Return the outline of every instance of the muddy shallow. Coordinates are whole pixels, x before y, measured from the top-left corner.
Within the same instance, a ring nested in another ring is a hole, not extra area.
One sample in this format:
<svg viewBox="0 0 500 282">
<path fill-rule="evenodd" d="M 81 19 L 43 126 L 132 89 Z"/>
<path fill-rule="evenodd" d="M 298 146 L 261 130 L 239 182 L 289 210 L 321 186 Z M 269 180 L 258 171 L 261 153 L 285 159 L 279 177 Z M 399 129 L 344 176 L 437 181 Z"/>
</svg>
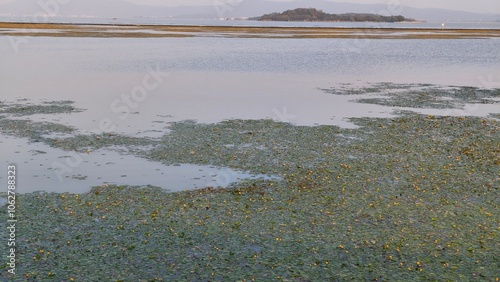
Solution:
<svg viewBox="0 0 500 282">
<path fill-rule="evenodd" d="M 286 281 L 324 281 L 333 278 L 344 280 L 451 280 L 468 279 L 495 280 L 498 276 L 498 222 L 500 147 L 500 124 L 496 119 L 473 117 L 443 117 L 403 112 L 396 118 L 362 118 L 353 120 L 360 128 L 344 129 L 334 126 L 298 126 L 266 120 L 234 120 L 216 124 L 177 123 L 148 157 L 167 162 L 216 163 L 283 176 L 279 181 L 246 181 L 226 189 L 206 189 L 169 193 L 152 186 L 99 186 L 84 194 L 58 193 L 32 193 L 19 196 L 19 222 L 18 275 L 31 282 L 43 279 L 72 280 L 147 279 L 160 281 L 210 279 L 222 281 L 280 279 Z"/>
<path fill-rule="evenodd" d="M 500 30 L 490 29 L 449 29 L 445 30 L 437 29 L 409 28 L 402 29 L 386 28 L 322 28 L 278 27 L 220 26 L 184 26 L 174 25 L 170 26 L 150 25 L 87 25 L 28 23 L 0 23 L 0 33 L 12 36 L 41 36 L 64 37 L 80 37 L 147 38 L 170 37 L 193 37 L 197 36 L 243 38 L 350 38 L 373 39 L 447 39 L 490 38 L 500 37 Z"/>
<path fill-rule="evenodd" d="M 311 135 L 309 140 L 295 149 L 270 142 L 260 143 L 261 138 L 288 139 L 287 134 L 304 130 L 315 130 L 304 127 L 294 127 L 294 116 L 283 107 L 283 112 L 277 111 L 274 122 L 282 125 L 284 131 L 273 136 L 266 128 L 273 125 L 272 119 L 262 120 L 233 119 L 213 124 L 190 121 L 166 122 L 172 116 L 160 116 L 151 124 L 162 128 L 143 136 L 144 130 L 131 135 L 103 131 L 87 132 L 61 123 L 63 119 L 53 118 L 59 115 L 65 115 L 64 121 L 74 115 L 85 113 L 84 109 L 74 107 L 71 101 L 49 101 L 36 105 L 27 99 L 13 103 L 2 102 L 0 111 L 3 115 L 0 122 L 2 153 L 5 158 L 5 165 L 12 163 L 18 164 L 23 176 L 18 192 L 23 193 L 38 191 L 82 193 L 97 185 L 152 185 L 170 191 L 178 191 L 209 187 L 227 187 L 240 181 L 260 178 L 278 180 L 284 177 L 283 172 L 274 168 L 278 162 L 267 157 L 274 154 L 297 154 L 298 159 L 304 158 L 302 147 L 307 143 L 322 141 L 324 137 Z M 384 110 L 369 114 L 359 112 L 360 117 L 366 118 L 397 117 L 407 111 L 446 117 L 453 116 L 476 116 L 494 120 L 500 111 L 498 106 L 500 94 L 499 89 L 483 89 L 471 87 L 441 86 L 426 84 L 403 84 L 379 83 L 362 87 L 346 84 L 339 88 L 321 89 L 322 95 L 345 102 L 344 111 L 365 104 L 374 104 Z M 331 132 L 330 139 L 347 144 L 360 137 L 345 132 L 356 129 L 357 125 L 351 120 L 354 126 L 329 126 L 317 124 L 313 127 L 325 128 L 325 132 Z"/>
</svg>

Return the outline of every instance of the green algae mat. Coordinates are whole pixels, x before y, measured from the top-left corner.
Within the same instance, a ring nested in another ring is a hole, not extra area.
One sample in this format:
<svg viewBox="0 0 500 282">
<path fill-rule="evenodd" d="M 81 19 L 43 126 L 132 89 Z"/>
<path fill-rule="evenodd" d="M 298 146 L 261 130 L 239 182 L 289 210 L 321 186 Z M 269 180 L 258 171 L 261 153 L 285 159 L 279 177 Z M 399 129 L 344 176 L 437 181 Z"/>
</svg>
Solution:
<svg viewBox="0 0 500 282">
<path fill-rule="evenodd" d="M 32 193 L 18 196 L 17 222 L 18 261 L 14 281 L 486 281 L 498 281 L 500 277 L 500 123 L 496 114 L 487 118 L 435 116 L 401 112 L 395 118 L 353 118 L 358 129 L 344 129 L 333 126 L 305 127 L 265 120 L 232 120 L 214 124 L 199 124 L 188 121 L 173 124 L 170 133 L 159 140 L 147 140 L 153 149 L 134 152 L 146 158 L 170 164 L 179 163 L 209 164 L 280 176 L 278 181 L 251 180 L 234 184 L 228 189 L 209 188 L 168 194 L 159 187 L 99 186 L 84 194 Z M 41 140 L 56 147 L 71 149 L 105 146 L 119 140 L 119 136 L 112 142 L 103 138 L 90 144 L 83 136 L 62 140 Z M 39 127 L 31 126 L 20 135 L 30 138 Z M 121 145 L 136 145 L 139 141 L 124 138 Z M 6 219 L 7 209 L 1 208 L 0 215 Z M 12 128 L 3 125 L 2 132 L 11 132 Z M 2 262 L 0 269 L 6 270 L 8 266 Z M 2 280 L 10 277 L 2 271 Z M 5 116 L 0 122 L 7 125 Z"/>
</svg>

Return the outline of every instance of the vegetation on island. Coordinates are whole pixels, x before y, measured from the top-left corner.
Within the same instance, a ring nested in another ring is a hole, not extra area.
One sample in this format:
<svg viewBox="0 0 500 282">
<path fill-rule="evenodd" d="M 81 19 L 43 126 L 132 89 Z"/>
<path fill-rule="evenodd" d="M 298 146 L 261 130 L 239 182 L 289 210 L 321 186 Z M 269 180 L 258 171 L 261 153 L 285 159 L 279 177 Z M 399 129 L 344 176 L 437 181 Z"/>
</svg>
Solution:
<svg viewBox="0 0 500 282">
<path fill-rule="evenodd" d="M 401 15 L 393 16 L 385 16 L 377 14 L 363 13 L 330 14 L 314 8 L 299 8 L 292 10 L 288 10 L 281 13 L 276 13 L 266 14 L 260 17 L 254 18 L 254 20 L 265 21 L 308 21 L 315 22 L 313 21 L 328 22 L 393 22 L 416 21 L 413 19 L 408 19 Z"/>
</svg>

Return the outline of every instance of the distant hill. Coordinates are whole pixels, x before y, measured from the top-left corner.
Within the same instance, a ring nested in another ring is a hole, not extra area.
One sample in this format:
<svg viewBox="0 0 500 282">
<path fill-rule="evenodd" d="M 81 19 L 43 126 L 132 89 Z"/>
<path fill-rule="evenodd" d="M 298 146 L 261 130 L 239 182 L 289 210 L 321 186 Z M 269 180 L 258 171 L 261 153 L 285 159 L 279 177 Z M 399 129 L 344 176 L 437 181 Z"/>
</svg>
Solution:
<svg viewBox="0 0 500 282">
<path fill-rule="evenodd" d="M 253 20 L 266 21 L 305 21 L 312 22 L 310 21 L 319 22 L 403 22 L 416 21 L 412 19 L 408 19 L 403 16 L 399 15 L 385 16 L 377 14 L 363 13 L 355 13 L 333 14 L 326 13 L 321 10 L 318 10 L 314 8 L 299 8 L 292 10 L 288 10 L 281 13 L 273 13 L 264 15 L 260 17 L 252 18 Z"/>
</svg>

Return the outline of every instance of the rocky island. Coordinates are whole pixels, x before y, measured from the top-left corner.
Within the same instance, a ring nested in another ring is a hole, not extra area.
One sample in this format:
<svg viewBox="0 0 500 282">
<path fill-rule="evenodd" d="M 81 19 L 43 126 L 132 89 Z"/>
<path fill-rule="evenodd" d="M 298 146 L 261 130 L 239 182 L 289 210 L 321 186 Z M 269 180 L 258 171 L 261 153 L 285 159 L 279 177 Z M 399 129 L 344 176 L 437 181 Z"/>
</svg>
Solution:
<svg viewBox="0 0 500 282">
<path fill-rule="evenodd" d="M 299 21 L 322 22 L 414 22 L 414 19 L 410 19 L 400 15 L 394 16 L 385 16 L 377 14 L 363 13 L 330 14 L 314 8 L 299 8 L 292 10 L 288 10 L 281 13 L 274 13 L 268 14 L 258 17 L 252 18 L 252 20 L 267 21 Z"/>
</svg>

